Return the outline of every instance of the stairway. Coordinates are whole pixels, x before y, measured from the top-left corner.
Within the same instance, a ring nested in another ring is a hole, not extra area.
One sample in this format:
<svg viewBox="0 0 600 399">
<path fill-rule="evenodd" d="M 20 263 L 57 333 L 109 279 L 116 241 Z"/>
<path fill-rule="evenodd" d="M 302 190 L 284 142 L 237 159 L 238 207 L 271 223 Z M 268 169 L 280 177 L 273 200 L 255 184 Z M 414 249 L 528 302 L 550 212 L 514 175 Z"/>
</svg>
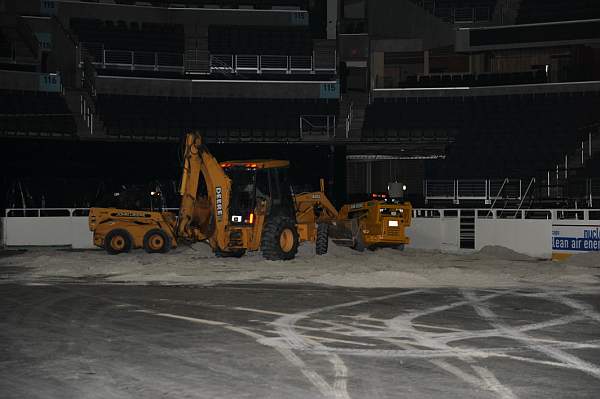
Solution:
<svg viewBox="0 0 600 399">
<path fill-rule="evenodd" d="M 94 103 L 90 96 L 85 90 L 77 89 L 66 89 L 64 95 L 66 103 L 74 118 L 76 124 L 78 137 L 83 139 L 88 138 L 101 138 L 106 137 L 106 129 L 101 119 L 96 111 Z M 85 108 L 84 105 L 83 100 L 85 100 Z"/>
<path fill-rule="evenodd" d="M 207 30 L 204 30 L 204 35 L 198 34 L 192 37 L 186 37 L 185 42 L 185 70 L 187 73 L 202 74 L 210 74 L 210 55 L 208 47 L 208 34 Z"/>
<path fill-rule="evenodd" d="M 360 140 L 365 118 L 365 111 L 369 101 L 368 97 L 368 93 L 355 91 L 349 91 L 343 95 L 340 104 L 340 116 L 338 120 L 338 125 L 336 131 L 336 138 L 339 139 Z"/>
<path fill-rule="evenodd" d="M 600 128 L 596 127 L 591 130 L 587 138 L 579 142 L 575 149 L 566 154 L 560 161 L 549 170 L 549 183 L 547 175 L 544 180 L 546 186 L 550 186 L 550 198 L 567 200 L 579 204 L 583 201 L 589 201 L 589 192 L 592 182 L 590 178 L 590 165 L 592 161 L 600 156 Z"/>
</svg>

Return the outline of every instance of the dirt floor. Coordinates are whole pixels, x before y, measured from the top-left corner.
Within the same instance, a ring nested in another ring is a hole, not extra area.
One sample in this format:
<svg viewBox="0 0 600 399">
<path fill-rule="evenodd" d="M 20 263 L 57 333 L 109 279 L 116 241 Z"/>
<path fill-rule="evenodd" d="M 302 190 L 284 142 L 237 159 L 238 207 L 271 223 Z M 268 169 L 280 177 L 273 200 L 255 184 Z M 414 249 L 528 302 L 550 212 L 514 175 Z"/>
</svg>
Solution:
<svg viewBox="0 0 600 399">
<path fill-rule="evenodd" d="M 329 253 L 323 256 L 316 256 L 312 244 L 303 244 L 296 259 L 286 262 L 265 261 L 258 251 L 237 259 L 215 257 L 207 244 L 199 243 L 192 246 L 181 247 L 167 254 L 148 254 L 140 250 L 114 256 L 109 255 L 101 250 L 30 249 L 25 252 L 12 252 L 12 256 L 0 256 L 0 277 L 6 281 L 29 282 L 59 282 L 71 279 L 138 284 L 158 283 L 163 284 L 192 284 L 211 285 L 223 283 L 306 283 L 350 287 L 394 287 L 403 288 L 428 287 L 505 287 L 547 285 L 566 286 L 592 285 L 600 282 L 600 253 L 583 254 L 562 262 L 533 259 L 501 247 L 487 247 L 478 252 L 467 254 L 449 254 L 433 251 L 381 249 L 361 253 L 330 243 Z"/>
</svg>

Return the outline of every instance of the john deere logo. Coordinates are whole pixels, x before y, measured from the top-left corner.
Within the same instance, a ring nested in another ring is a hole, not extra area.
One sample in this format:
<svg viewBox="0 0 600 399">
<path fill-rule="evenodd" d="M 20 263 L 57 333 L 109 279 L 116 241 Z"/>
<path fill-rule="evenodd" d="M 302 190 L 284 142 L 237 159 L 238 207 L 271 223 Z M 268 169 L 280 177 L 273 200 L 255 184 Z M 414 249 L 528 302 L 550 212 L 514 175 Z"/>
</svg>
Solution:
<svg viewBox="0 0 600 399">
<path fill-rule="evenodd" d="M 216 212 L 218 220 L 222 219 L 223 212 L 222 197 L 222 191 L 221 187 L 216 187 Z"/>
</svg>

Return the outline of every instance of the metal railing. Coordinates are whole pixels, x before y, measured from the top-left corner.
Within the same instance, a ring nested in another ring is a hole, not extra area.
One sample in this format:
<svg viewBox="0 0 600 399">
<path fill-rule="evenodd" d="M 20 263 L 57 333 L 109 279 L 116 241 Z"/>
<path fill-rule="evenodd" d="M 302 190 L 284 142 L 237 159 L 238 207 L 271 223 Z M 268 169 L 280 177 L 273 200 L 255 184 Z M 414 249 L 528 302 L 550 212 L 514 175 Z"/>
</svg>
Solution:
<svg viewBox="0 0 600 399">
<path fill-rule="evenodd" d="M 176 53 L 117 50 L 106 49 L 102 43 L 92 43 L 82 42 L 81 47 L 90 58 L 91 63 L 95 66 L 103 69 L 108 68 L 150 71 L 180 72 L 184 73 L 184 54 Z M 82 54 L 80 64 L 84 62 Z"/>
<path fill-rule="evenodd" d="M 423 184 L 423 192 L 426 203 L 430 201 L 453 201 L 454 204 L 458 204 L 462 201 L 484 201 L 485 203 L 494 205 L 497 200 L 510 200 L 521 201 L 523 198 L 523 182 L 519 179 L 506 179 L 502 180 L 488 179 L 468 180 L 470 179 L 462 179 L 460 180 L 425 180 Z"/>
<path fill-rule="evenodd" d="M 331 138 L 335 135 L 336 119 L 335 115 L 303 115 L 299 117 L 300 131 L 300 135 L 301 139 L 327 139 Z"/>
<path fill-rule="evenodd" d="M 600 220 L 600 209 L 561 209 L 553 208 L 523 209 L 507 212 L 501 209 L 493 209 L 490 213 L 490 209 L 474 208 L 412 208 L 412 219 L 460 219 L 463 214 L 474 215 L 475 219 L 537 219 L 559 221 L 567 220 L 584 221 L 595 221 Z"/>
<path fill-rule="evenodd" d="M 287 74 L 298 73 L 308 73 L 308 74 L 325 72 L 336 73 L 336 65 L 335 60 L 328 64 L 321 62 L 316 67 L 313 56 L 262 55 L 211 54 L 209 58 L 209 68 L 211 73 L 214 72 L 220 73 L 225 72 L 229 73 L 248 72 L 252 72 L 258 74 L 265 73 L 283 73 Z"/>
</svg>

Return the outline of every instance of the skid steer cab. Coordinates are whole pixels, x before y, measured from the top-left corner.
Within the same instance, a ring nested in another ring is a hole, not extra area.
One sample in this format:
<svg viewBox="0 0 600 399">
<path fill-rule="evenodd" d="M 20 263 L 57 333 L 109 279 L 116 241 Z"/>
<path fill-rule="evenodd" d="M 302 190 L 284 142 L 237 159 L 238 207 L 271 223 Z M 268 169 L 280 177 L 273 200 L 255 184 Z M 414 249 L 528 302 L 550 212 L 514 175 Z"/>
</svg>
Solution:
<svg viewBox="0 0 600 399">
<path fill-rule="evenodd" d="M 410 241 L 405 232 L 406 227 L 410 226 L 411 222 L 412 207 L 409 202 L 401 203 L 387 199 L 385 195 L 379 195 L 368 201 L 344 205 L 339 212 L 338 219 L 332 233 L 333 240 L 336 244 L 351 247 L 361 252 L 367 249 L 373 250 L 377 248 L 386 247 L 403 250 Z"/>
<path fill-rule="evenodd" d="M 93 233 L 94 245 L 105 249 L 109 254 L 116 254 L 129 251 L 134 248 L 142 248 L 149 253 L 165 253 L 178 245 L 175 237 L 176 215 L 170 212 L 151 212 L 110 208 L 91 208 L 88 220 L 90 229 Z"/>
</svg>

